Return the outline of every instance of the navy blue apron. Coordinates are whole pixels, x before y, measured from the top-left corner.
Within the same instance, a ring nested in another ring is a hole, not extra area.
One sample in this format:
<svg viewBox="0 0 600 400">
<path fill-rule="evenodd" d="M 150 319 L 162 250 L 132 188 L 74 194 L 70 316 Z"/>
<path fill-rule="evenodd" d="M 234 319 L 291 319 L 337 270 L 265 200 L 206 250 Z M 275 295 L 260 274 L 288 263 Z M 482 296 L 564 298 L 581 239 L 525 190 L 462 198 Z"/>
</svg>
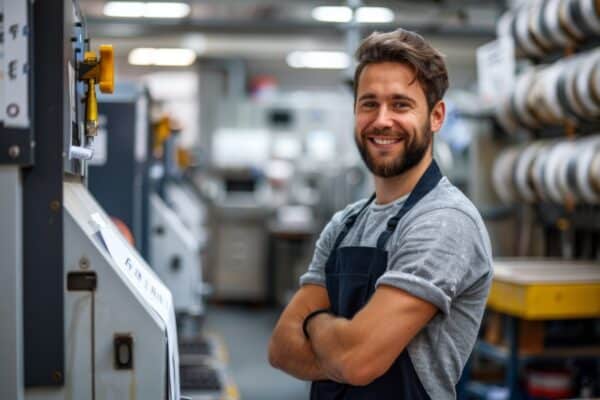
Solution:
<svg viewBox="0 0 600 400">
<path fill-rule="evenodd" d="M 398 213 L 388 220 L 386 228 L 378 238 L 377 247 L 339 247 L 359 216 L 375 198 L 374 194 L 359 211 L 346 219 L 344 228 L 338 236 L 325 267 L 327 289 L 332 311 L 335 315 L 350 319 L 366 304 L 374 292 L 376 280 L 387 270 L 387 252 L 385 248 L 386 243 L 393 233 L 400 219 L 419 201 L 437 185 L 442 176 L 436 162 L 432 162 Z M 312 382 L 310 400 L 430 400 L 415 371 L 406 349 L 405 348 L 386 373 L 366 386 L 355 386 L 337 383 L 329 380 Z"/>
</svg>

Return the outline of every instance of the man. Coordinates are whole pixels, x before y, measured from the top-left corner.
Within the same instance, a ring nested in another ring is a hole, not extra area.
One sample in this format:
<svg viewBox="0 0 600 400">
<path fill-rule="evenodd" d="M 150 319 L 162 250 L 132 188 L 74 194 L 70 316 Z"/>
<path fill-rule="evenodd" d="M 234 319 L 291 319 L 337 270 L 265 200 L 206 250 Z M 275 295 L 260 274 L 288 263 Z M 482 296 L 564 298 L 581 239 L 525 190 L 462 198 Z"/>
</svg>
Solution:
<svg viewBox="0 0 600 400">
<path fill-rule="evenodd" d="M 492 260 L 489 239 L 481 218 L 473 204 L 441 174 L 432 158 L 432 133 L 439 130 L 446 115 L 442 98 L 448 86 L 447 71 L 441 54 L 413 32 L 399 30 L 389 33 L 375 33 L 364 40 L 357 52 L 357 66 L 354 82 L 355 108 L 355 141 L 364 161 L 374 176 L 375 194 L 371 199 L 358 202 L 335 214 L 318 239 L 314 256 L 307 273 L 301 277 L 301 287 L 282 314 L 274 330 L 269 349 L 270 364 L 298 378 L 312 381 L 311 399 L 379 400 L 394 399 L 451 399 L 456 397 L 455 386 L 476 339 L 490 285 Z"/>
</svg>

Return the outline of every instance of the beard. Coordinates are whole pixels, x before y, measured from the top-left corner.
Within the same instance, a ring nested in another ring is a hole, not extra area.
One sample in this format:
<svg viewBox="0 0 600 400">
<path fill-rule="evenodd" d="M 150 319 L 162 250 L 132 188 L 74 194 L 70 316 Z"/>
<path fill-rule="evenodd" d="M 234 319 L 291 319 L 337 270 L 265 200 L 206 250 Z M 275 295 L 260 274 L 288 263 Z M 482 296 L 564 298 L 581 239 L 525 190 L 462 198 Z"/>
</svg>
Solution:
<svg viewBox="0 0 600 400">
<path fill-rule="evenodd" d="M 384 178 L 388 178 L 400 175 L 417 165 L 422 160 L 432 141 L 433 135 L 429 121 L 428 119 L 421 128 L 421 132 L 414 130 L 412 136 L 400 132 L 396 132 L 389 129 L 372 129 L 361 135 L 355 135 L 355 142 L 363 160 L 368 168 L 374 175 Z M 387 162 L 379 160 L 371 154 L 367 148 L 367 135 L 379 135 L 389 137 L 405 137 L 405 153 L 391 161 Z"/>
</svg>

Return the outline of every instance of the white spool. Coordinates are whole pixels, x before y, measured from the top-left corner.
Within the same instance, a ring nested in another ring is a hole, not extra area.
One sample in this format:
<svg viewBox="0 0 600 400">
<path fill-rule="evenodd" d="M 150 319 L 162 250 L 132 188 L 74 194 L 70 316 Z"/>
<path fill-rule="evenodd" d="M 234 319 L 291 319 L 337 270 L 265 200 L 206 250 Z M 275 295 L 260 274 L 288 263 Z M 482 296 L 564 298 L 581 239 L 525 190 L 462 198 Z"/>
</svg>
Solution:
<svg viewBox="0 0 600 400">
<path fill-rule="evenodd" d="M 600 59 L 600 53 L 596 51 L 586 56 L 578 65 L 578 72 L 575 78 L 575 84 L 576 96 L 585 112 L 585 115 L 592 118 L 600 114 L 600 103 L 596 102 L 592 94 L 593 74 L 599 65 Z"/>
<path fill-rule="evenodd" d="M 515 29 L 518 40 L 525 54 L 532 57 L 540 57 L 544 54 L 544 50 L 537 45 L 529 31 L 529 24 L 530 14 L 533 9 L 529 6 L 523 6 L 516 15 L 516 24 Z"/>
<path fill-rule="evenodd" d="M 600 10 L 596 0 L 580 0 L 579 2 L 581 9 L 582 15 L 588 28 L 595 33 L 600 33 Z"/>
<path fill-rule="evenodd" d="M 558 184 L 558 172 L 560 168 L 561 162 L 565 157 L 567 152 L 565 150 L 565 144 L 570 144 L 567 142 L 563 142 L 554 146 L 549 153 L 545 163 L 545 170 L 543 179 L 545 188 L 544 191 L 552 201 L 558 204 L 563 203 L 562 193 Z"/>
<path fill-rule="evenodd" d="M 531 168 L 539 151 L 543 144 L 539 142 L 533 142 L 526 147 L 520 154 L 516 163 L 514 179 L 516 188 L 522 200 L 529 203 L 533 203 L 537 201 L 537 196 L 535 191 L 531 184 Z"/>
<path fill-rule="evenodd" d="M 549 0 L 544 10 L 544 18 L 553 42 L 555 43 L 557 47 L 563 47 L 572 44 L 572 40 L 564 31 L 560 25 L 559 15 L 561 3 L 562 0 Z"/>
<path fill-rule="evenodd" d="M 528 98 L 528 106 L 530 110 L 533 110 L 536 117 L 543 124 L 558 124 L 564 121 L 565 116 L 561 108 L 556 91 L 561 71 L 562 65 L 557 63 L 538 72 L 535 77 Z"/>
<path fill-rule="evenodd" d="M 547 201 L 549 200 L 549 197 L 545 190 L 544 183 L 545 165 L 551 150 L 556 144 L 556 142 L 550 142 L 543 144 L 536 157 L 531 168 L 531 180 L 538 197 L 542 200 Z"/>
<path fill-rule="evenodd" d="M 573 199 L 576 203 L 580 202 L 580 196 L 576 186 L 576 182 L 572 182 L 569 178 L 569 169 L 576 166 L 576 158 L 578 154 L 578 144 L 571 142 L 563 142 L 560 146 L 562 147 L 561 151 L 563 152 L 558 162 L 556 181 L 560 193 L 561 203 L 564 203 Z"/>
<path fill-rule="evenodd" d="M 564 110 L 573 113 L 580 118 L 586 118 L 588 113 L 579 100 L 576 93 L 576 81 L 580 70 L 579 66 L 581 61 L 580 57 L 574 58 L 565 61 L 565 65 L 563 68 L 562 76 L 564 76 L 564 80 L 562 84 L 562 90 L 564 91 L 567 103 L 568 110 Z"/>
<path fill-rule="evenodd" d="M 555 44 L 553 43 L 552 38 L 549 34 L 548 29 L 545 23 L 544 16 L 545 8 L 548 0 L 536 0 L 532 5 L 529 17 L 529 28 L 532 35 L 539 44 L 546 52 L 554 48 Z"/>
<path fill-rule="evenodd" d="M 504 204 L 512 204 L 518 201 L 518 196 L 515 190 L 514 181 L 513 181 L 515 165 L 517 158 L 520 153 L 521 149 L 516 147 L 514 147 L 503 151 L 495 161 L 492 171 L 492 184 L 497 195 Z"/>
<path fill-rule="evenodd" d="M 564 0 L 560 3 L 559 10 L 559 21 L 566 31 L 571 36 L 576 40 L 580 41 L 584 39 L 586 35 L 579 25 L 572 13 L 573 8 L 578 7 L 579 0 Z"/>
<path fill-rule="evenodd" d="M 593 68 L 590 85 L 591 93 L 592 96 L 596 102 L 600 102 L 600 57 L 598 57 Z"/>
<path fill-rule="evenodd" d="M 514 104 L 514 109 L 517 119 L 528 128 L 536 128 L 540 126 L 539 122 L 535 118 L 527 108 L 527 97 L 534 79 L 535 69 L 530 69 L 518 77 L 515 85 L 515 89 L 513 93 L 512 100 Z"/>
<path fill-rule="evenodd" d="M 512 110 L 511 101 L 511 96 L 506 96 L 497 103 L 495 107 L 495 112 L 496 118 L 498 122 L 507 133 L 511 135 L 515 134 L 519 129 L 519 124 L 514 115 Z"/>
<path fill-rule="evenodd" d="M 580 144 L 580 152 L 577 158 L 576 171 L 577 184 L 578 190 L 581 195 L 583 201 L 590 204 L 596 204 L 600 203 L 600 194 L 594 186 L 592 182 L 595 177 L 592 165 L 594 158 L 600 156 L 600 137 L 594 137 L 592 141 L 583 145 Z M 596 176 L 600 178 L 600 174 Z"/>
<path fill-rule="evenodd" d="M 546 76 L 547 80 L 545 85 L 543 85 L 544 91 L 544 101 L 550 113 L 552 114 L 554 123 L 562 123 L 566 120 L 566 115 L 563 110 L 560 103 L 557 90 L 560 77 L 565 65 L 564 63 L 558 63 L 548 69 Z"/>
</svg>

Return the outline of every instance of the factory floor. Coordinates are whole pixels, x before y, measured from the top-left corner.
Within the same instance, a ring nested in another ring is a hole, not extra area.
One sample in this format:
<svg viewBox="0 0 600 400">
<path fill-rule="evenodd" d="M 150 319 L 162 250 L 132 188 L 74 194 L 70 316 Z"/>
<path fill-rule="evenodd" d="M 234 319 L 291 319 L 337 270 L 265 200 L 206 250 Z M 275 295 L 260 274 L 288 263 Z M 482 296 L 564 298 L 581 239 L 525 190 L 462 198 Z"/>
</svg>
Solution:
<svg viewBox="0 0 600 400">
<path fill-rule="evenodd" d="M 205 326 L 207 331 L 217 333 L 225 343 L 229 352 L 229 370 L 240 392 L 240 400 L 308 400 L 309 383 L 295 379 L 271 367 L 268 362 L 267 355 L 268 342 L 273 328 L 281 311 L 280 309 L 251 306 L 213 305 L 209 306 Z"/>
</svg>

